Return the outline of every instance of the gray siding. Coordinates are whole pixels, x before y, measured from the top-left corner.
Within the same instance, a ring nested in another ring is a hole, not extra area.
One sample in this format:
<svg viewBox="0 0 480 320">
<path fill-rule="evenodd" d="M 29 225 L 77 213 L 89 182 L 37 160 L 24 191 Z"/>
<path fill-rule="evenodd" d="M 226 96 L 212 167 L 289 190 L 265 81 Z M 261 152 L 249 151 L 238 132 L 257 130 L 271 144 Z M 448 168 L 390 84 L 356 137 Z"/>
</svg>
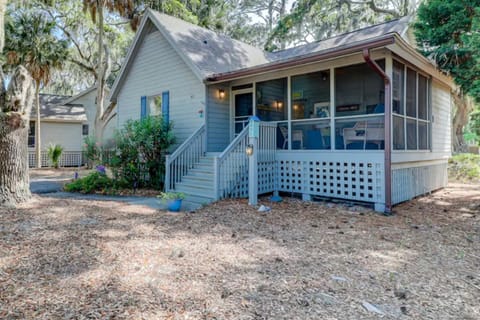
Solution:
<svg viewBox="0 0 480 320">
<path fill-rule="evenodd" d="M 432 151 L 442 157 L 449 157 L 451 153 L 451 97 L 449 89 L 441 86 L 435 82 L 432 83 L 432 112 L 434 119 L 432 126 Z"/>
<path fill-rule="evenodd" d="M 207 87 L 207 113 L 206 117 L 207 121 L 207 152 L 221 152 L 227 147 L 230 142 L 230 107 L 229 84 L 215 85 L 211 85 Z M 224 89 L 226 94 L 224 99 L 218 99 L 218 91 L 220 88 Z"/>
<path fill-rule="evenodd" d="M 444 187 L 447 185 L 448 179 L 447 171 L 448 163 L 436 163 L 434 162 L 427 165 L 415 166 L 409 165 L 412 167 L 399 168 L 392 170 L 392 204 L 397 204 L 414 198 Z"/>
<path fill-rule="evenodd" d="M 140 101 L 142 96 L 158 95 L 165 91 L 170 91 L 170 119 L 174 124 L 174 132 L 177 139 L 177 143 L 181 143 L 186 139 L 198 128 L 204 123 L 204 118 L 200 118 L 198 111 L 205 108 L 205 86 L 194 74 L 178 54 L 159 31 L 155 30 L 144 37 L 122 86 L 118 98 L 118 124 L 121 128 L 128 119 L 140 119 Z"/>
<path fill-rule="evenodd" d="M 92 90 L 92 91 L 70 102 L 72 104 L 82 104 L 85 108 L 86 113 L 87 117 L 87 123 L 89 126 L 89 135 L 94 137 L 95 133 L 95 126 L 96 108 L 96 104 L 95 102 L 96 98 L 97 90 Z M 105 109 L 108 105 L 108 101 L 105 100 L 104 105 Z"/>
</svg>

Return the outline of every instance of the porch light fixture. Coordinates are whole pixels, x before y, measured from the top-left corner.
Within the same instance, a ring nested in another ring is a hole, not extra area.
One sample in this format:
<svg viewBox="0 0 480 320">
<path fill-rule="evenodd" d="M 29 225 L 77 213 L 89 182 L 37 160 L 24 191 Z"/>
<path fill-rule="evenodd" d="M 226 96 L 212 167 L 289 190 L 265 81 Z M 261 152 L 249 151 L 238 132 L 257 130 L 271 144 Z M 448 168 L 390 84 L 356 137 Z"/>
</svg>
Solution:
<svg viewBox="0 0 480 320">
<path fill-rule="evenodd" d="M 219 88 L 218 93 L 220 99 L 224 99 L 225 97 L 225 91 L 224 89 L 220 89 Z"/>
<path fill-rule="evenodd" d="M 274 104 L 276 109 L 279 110 L 283 107 L 283 102 L 281 101 L 276 100 Z"/>
<path fill-rule="evenodd" d="M 252 156 L 254 152 L 254 149 L 252 144 L 251 144 L 247 145 L 247 146 L 245 150 L 247 156 Z"/>
</svg>

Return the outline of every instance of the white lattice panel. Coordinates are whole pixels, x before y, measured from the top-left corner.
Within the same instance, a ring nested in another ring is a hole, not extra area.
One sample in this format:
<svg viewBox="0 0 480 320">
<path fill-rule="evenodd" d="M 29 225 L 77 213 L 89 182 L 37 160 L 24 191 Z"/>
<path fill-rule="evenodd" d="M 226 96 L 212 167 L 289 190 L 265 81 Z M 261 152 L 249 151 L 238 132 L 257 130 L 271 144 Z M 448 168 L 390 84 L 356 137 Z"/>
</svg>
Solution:
<svg viewBox="0 0 480 320">
<path fill-rule="evenodd" d="M 258 194 L 263 194 L 275 191 L 276 172 L 277 173 L 276 167 L 277 167 L 276 161 L 267 161 L 263 162 L 259 162 L 258 167 Z"/>
<path fill-rule="evenodd" d="M 64 151 L 60 160 L 59 165 L 61 167 L 75 167 L 83 165 L 83 159 L 81 151 L 76 152 L 68 151 Z M 35 151 L 29 151 L 28 155 L 29 167 L 33 168 L 36 167 L 37 159 Z M 48 167 L 52 166 L 51 162 L 46 151 L 42 151 L 41 155 L 42 167 Z"/>
<path fill-rule="evenodd" d="M 365 152 L 357 153 L 350 151 L 348 155 L 343 153 L 307 153 L 295 152 L 294 154 L 282 152 L 277 155 L 278 161 L 278 191 L 298 193 L 320 196 L 378 203 L 384 203 L 384 174 L 383 153 L 376 152 L 369 154 Z"/>
<path fill-rule="evenodd" d="M 447 169 L 448 165 L 447 163 L 442 163 L 440 164 L 436 164 L 405 168 L 396 169 L 392 170 L 392 203 L 397 204 L 446 186 L 448 181 Z"/>
</svg>

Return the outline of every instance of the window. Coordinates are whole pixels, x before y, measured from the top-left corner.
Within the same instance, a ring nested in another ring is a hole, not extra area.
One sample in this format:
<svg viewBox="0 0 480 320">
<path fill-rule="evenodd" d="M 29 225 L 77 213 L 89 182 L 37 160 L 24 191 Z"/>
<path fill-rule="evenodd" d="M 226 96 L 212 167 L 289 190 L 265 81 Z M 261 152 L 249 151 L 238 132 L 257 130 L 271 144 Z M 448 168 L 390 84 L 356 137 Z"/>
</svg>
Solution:
<svg viewBox="0 0 480 320">
<path fill-rule="evenodd" d="M 148 97 L 147 106 L 147 116 L 158 116 L 162 114 L 162 95 L 154 95 L 156 96 L 152 96 Z"/>
<path fill-rule="evenodd" d="M 285 78 L 256 83 L 256 115 L 263 121 L 279 121 L 286 120 L 288 116 L 287 107 L 287 79 Z"/>
<path fill-rule="evenodd" d="M 34 147 L 35 145 L 35 123 L 34 121 L 30 121 L 29 124 L 28 141 L 28 147 Z"/>
<path fill-rule="evenodd" d="M 84 124 L 83 126 L 82 124 L 82 134 L 86 136 L 89 134 L 89 126 L 88 124 Z"/>
<path fill-rule="evenodd" d="M 331 116 L 330 103 L 330 70 L 322 70 L 324 71 L 315 72 L 291 77 L 291 115 L 292 119 L 291 132 L 291 145 L 292 149 L 305 149 L 310 150 L 331 149 L 331 131 L 330 120 Z"/>
<path fill-rule="evenodd" d="M 393 67 L 392 92 L 393 104 L 392 108 L 393 114 L 393 150 L 426 150 L 430 149 L 430 140 L 429 136 L 430 128 L 429 86 L 429 79 L 416 71 L 394 60 Z M 406 98 L 404 102 L 402 98 L 403 94 Z M 404 93 L 402 88 L 406 88 Z"/>
<path fill-rule="evenodd" d="M 371 149 L 384 149 L 384 133 L 385 89 L 384 80 L 369 66 L 365 63 L 354 65 L 335 69 L 335 149 L 360 149 L 364 150 Z M 397 87 L 393 94 L 397 99 L 401 99 L 401 92 L 402 88 Z M 383 69 L 385 69 L 385 60 L 382 59 L 375 62 Z M 398 73 L 397 77 L 402 76 Z"/>
</svg>

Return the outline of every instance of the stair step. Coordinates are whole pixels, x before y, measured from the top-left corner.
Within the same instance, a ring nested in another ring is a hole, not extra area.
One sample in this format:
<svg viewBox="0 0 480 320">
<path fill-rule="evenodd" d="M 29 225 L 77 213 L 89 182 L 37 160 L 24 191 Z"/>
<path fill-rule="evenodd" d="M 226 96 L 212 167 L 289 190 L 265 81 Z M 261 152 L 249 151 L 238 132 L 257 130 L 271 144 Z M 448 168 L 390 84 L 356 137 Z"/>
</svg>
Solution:
<svg viewBox="0 0 480 320">
<path fill-rule="evenodd" d="M 210 186 L 213 185 L 213 175 L 188 175 L 183 177 L 181 182 L 179 183 L 195 184 L 195 183 L 199 185 L 206 185 Z"/>
<path fill-rule="evenodd" d="M 214 198 L 212 197 L 208 197 L 196 195 L 187 194 L 185 200 L 192 203 L 200 205 L 200 206 L 205 205 L 206 205 L 213 202 L 214 200 Z"/>
<path fill-rule="evenodd" d="M 181 184 L 177 184 L 175 190 L 177 192 L 181 192 L 190 195 L 200 196 L 208 198 L 213 198 L 214 196 L 213 187 L 209 188 L 200 188 L 196 186 L 187 185 Z"/>
</svg>

